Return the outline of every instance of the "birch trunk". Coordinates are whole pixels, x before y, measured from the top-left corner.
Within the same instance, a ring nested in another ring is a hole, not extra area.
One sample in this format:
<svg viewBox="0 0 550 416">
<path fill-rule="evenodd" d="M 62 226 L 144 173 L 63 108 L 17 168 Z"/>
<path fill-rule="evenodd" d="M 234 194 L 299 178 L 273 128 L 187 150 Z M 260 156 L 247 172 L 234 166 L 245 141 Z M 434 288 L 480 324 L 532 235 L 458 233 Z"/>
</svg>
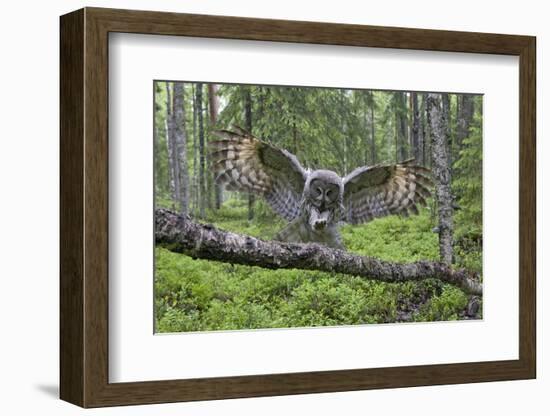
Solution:
<svg viewBox="0 0 550 416">
<path fill-rule="evenodd" d="M 452 203 L 450 159 L 448 141 L 448 127 L 441 95 L 431 93 L 427 95 L 427 109 L 432 141 L 432 171 L 434 176 L 438 209 L 439 227 L 438 225 L 439 238 L 440 256 L 442 261 L 448 264 L 452 263 L 453 257 L 453 220 L 452 216 L 453 212 Z"/>
</svg>

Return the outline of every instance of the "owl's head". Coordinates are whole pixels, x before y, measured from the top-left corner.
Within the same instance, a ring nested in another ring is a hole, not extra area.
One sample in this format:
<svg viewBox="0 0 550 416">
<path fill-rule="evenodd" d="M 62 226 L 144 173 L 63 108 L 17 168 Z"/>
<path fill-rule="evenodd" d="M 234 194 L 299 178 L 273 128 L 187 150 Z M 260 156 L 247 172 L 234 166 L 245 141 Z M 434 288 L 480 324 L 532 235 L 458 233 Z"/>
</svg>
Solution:
<svg viewBox="0 0 550 416">
<path fill-rule="evenodd" d="M 344 188 L 342 179 L 339 175 L 332 171 L 326 170 L 314 170 L 308 177 L 305 186 L 305 197 L 309 200 L 311 204 L 321 210 L 332 207 L 342 202 Z"/>
<path fill-rule="evenodd" d="M 305 185 L 303 199 L 305 203 L 304 207 L 307 208 L 308 224 L 315 230 L 322 230 L 331 223 L 338 220 L 342 209 L 344 188 L 343 182 L 341 177 L 333 171 L 325 170 L 315 170 L 309 174 Z"/>
</svg>

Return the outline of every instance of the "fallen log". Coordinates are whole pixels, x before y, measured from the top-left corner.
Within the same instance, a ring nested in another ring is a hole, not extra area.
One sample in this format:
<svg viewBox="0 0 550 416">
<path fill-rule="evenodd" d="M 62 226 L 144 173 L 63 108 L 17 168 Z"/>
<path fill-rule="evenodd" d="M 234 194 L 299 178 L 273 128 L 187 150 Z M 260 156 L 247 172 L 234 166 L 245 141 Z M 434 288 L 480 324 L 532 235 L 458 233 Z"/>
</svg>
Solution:
<svg viewBox="0 0 550 416">
<path fill-rule="evenodd" d="M 169 210 L 161 208 L 155 210 L 155 242 L 174 252 L 185 254 L 191 257 L 272 269 L 300 269 L 347 274 L 390 283 L 422 280 L 428 278 L 435 278 L 458 287 L 467 293 L 482 296 L 482 285 L 475 273 L 469 272 L 463 269 L 455 270 L 443 263 L 430 261 L 420 261 L 406 264 L 396 263 L 359 255 L 317 244 L 302 244 L 267 241 L 218 229 L 210 224 L 195 223 L 190 217 L 179 215 Z"/>
</svg>

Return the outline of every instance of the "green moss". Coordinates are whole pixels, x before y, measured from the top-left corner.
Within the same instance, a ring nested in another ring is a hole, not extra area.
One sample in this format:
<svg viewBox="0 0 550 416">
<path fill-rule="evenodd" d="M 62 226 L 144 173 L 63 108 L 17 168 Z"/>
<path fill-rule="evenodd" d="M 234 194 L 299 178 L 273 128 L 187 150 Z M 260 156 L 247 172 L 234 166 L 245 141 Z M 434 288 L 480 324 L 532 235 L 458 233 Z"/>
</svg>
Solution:
<svg viewBox="0 0 550 416">
<path fill-rule="evenodd" d="M 202 260 L 197 260 L 157 247 L 155 251 L 156 264 L 155 285 L 155 315 L 157 332 L 168 332 L 298 327 L 365 324 L 394 322 L 402 320 L 425 321 L 460 319 L 468 301 L 467 296 L 458 289 L 431 279 L 420 282 L 408 282 L 401 284 L 388 284 L 347 275 L 298 270 L 273 270 Z M 421 215 L 408 218 L 388 217 L 360 226 L 345 226 L 342 230 L 344 242 L 350 251 L 393 261 L 405 262 L 438 258 L 438 236 L 431 231 L 434 225 L 427 210 L 422 210 Z M 223 229 L 268 239 L 284 226 L 284 222 L 278 219 L 264 206 L 256 210 L 256 219 L 247 221 L 245 201 L 229 200 L 215 215 L 210 212 L 206 220 Z"/>
<path fill-rule="evenodd" d="M 425 304 L 421 306 L 419 313 L 415 317 L 415 321 L 441 321 L 458 320 L 462 311 L 468 305 L 468 297 L 460 289 L 446 284 L 441 294 L 433 297 Z"/>
</svg>

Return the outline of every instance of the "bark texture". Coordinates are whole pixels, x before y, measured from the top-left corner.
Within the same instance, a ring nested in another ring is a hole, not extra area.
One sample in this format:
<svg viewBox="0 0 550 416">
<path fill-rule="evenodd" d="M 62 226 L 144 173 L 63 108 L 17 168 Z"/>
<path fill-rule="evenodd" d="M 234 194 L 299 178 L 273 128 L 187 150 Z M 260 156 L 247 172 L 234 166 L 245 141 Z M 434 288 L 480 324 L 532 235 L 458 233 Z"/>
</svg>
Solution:
<svg viewBox="0 0 550 416">
<path fill-rule="evenodd" d="M 473 96 L 467 94 L 463 94 L 459 96 L 457 120 L 457 129 L 456 142 L 459 149 L 462 148 L 464 139 L 468 137 L 469 133 L 470 126 L 473 119 L 474 111 L 474 101 Z"/>
<path fill-rule="evenodd" d="M 370 101 L 369 105 L 370 109 L 370 135 L 371 143 L 370 141 L 371 153 L 371 165 L 373 166 L 377 163 L 376 150 L 375 124 L 374 109 L 374 98 L 373 93 L 374 92 L 370 91 Z"/>
<path fill-rule="evenodd" d="M 424 145 L 423 128 L 420 117 L 420 112 L 418 100 L 418 95 L 415 91 L 411 93 L 412 109 L 413 120 L 412 127 L 412 141 L 414 153 L 415 161 L 419 164 L 423 166 L 425 165 L 424 156 Z"/>
<path fill-rule="evenodd" d="M 432 170 L 435 181 L 436 195 L 438 207 L 439 227 L 439 241 L 441 260 L 446 263 L 450 264 L 453 259 L 453 210 L 452 205 L 450 155 L 448 143 L 448 126 L 446 115 L 445 101 L 440 94 L 430 94 L 427 94 L 427 109 L 432 141 Z"/>
<path fill-rule="evenodd" d="M 210 124 L 211 130 L 216 128 L 218 114 L 219 108 L 219 101 L 218 92 L 219 86 L 216 84 L 208 84 L 209 111 L 210 119 Z M 223 201 L 223 191 L 222 186 L 215 182 L 214 184 L 215 198 L 215 208 L 219 210 Z"/>
<path fill-rule="evenodd" d="M 170 189 L 173 203 L 177 205 L 181 199 L 181 194 L 180 177 L 178 159 L 178 152 L 175 131 L 176 127 L 175 124 L 175 120 L 173 112 L 173 106 L 171 90 L 171 83 L 166 82 L 166 134 L 169 159 L 170 181 Z"/>
<path fill-rule="evenodd" d="M 245 115 L 245 127 L 248 131 L 248 132 L 252 133 L 252 100 L 251 89 L 247 87 L 245 94 L 245 101 L 244 105 Z M 251 221 L 254 217 L 254 211 L 255 195 L 252 193 L 248 193 L 248 220 Z"/>
<path fill-rule="evenodd" d="M 173 102 L 173 130 L 176 154 L 175 161 L 177 165 L 175 169 L 179 178 L 177 182 L 179 189 L 178 195 L 179 199 L 178 201 L 180 208 L 182 214 L 187 214 L 189 205 L 189 179 L 187 157 L 187 136 L 185 122 L 184 91 L 184 84 L 179 82 L 174 83 Z"/>
<path fill-rule="evenodd" d="M 473 295 L 482 295 L 482 286 L 475 274 L 464 270 L 453 270 L 449 265 L 437 262 L 423 261 L 406 264 L 394 263 L 358 255 L 316 244 L 301 244 L 266 241 L 217 229 L 213 225 L 195 223 L 187 216 L 179 215 L 167 209 L 157 209 L 155 213 L 155 235 L 156 243 L 166 246 L 171 251 L 188 255 L 192 257 L 272 269 L 293 269 L 316 270 L 328 272 L 348 274 L 390 283 L 421 280 L 432 277 L 459 287 L 466 292 Z"/>
<path fill-rule="evenodd" d="M 206 166 L 206 150 L 204 130 L 203 111 L 203 83 L 197 83 L 196 86 L 196 92 L 197 115 L 199 150 L 199 190 L 200 194 L 199 199 L 199 214 L 201 218 L 205 218 L 205 211 L 207 200 L 207 189 Z"/>
<path fill-rule="evenodd" d="M 420 104 L 420 133 L 419 133 L 422 137 L 422 166 L 426 166 L 426 167 L 430 166 L 427 148 L 429 150 L 430 140 L 426 118 L 426 94 L 420 94 L 419 98 L 423 99 L 422 100 L 422 104 Z"/>
<path fill-rule="evenodd" d="M 197 108 L 196 91 L 195 84 L 192 84 L 193 116 L 193 159 L 193 177 L 192 181 L 193 191 L 193 211 L 197 212 L 199 208 L 200 193 L 199 184 L 199 152 L 197 132 L 197 121 L 198 119 Z"/>
<path fill-rule="evenodd" d="M 401 92 L 395 92 L 395 103 L 396 143 L 396 162 L 401 162 L 407 159 L 407 149 L 406 147 L 408 142 L 407 135 L 407 115 L 406 100 L 405 93 Z"/>
</svg>

